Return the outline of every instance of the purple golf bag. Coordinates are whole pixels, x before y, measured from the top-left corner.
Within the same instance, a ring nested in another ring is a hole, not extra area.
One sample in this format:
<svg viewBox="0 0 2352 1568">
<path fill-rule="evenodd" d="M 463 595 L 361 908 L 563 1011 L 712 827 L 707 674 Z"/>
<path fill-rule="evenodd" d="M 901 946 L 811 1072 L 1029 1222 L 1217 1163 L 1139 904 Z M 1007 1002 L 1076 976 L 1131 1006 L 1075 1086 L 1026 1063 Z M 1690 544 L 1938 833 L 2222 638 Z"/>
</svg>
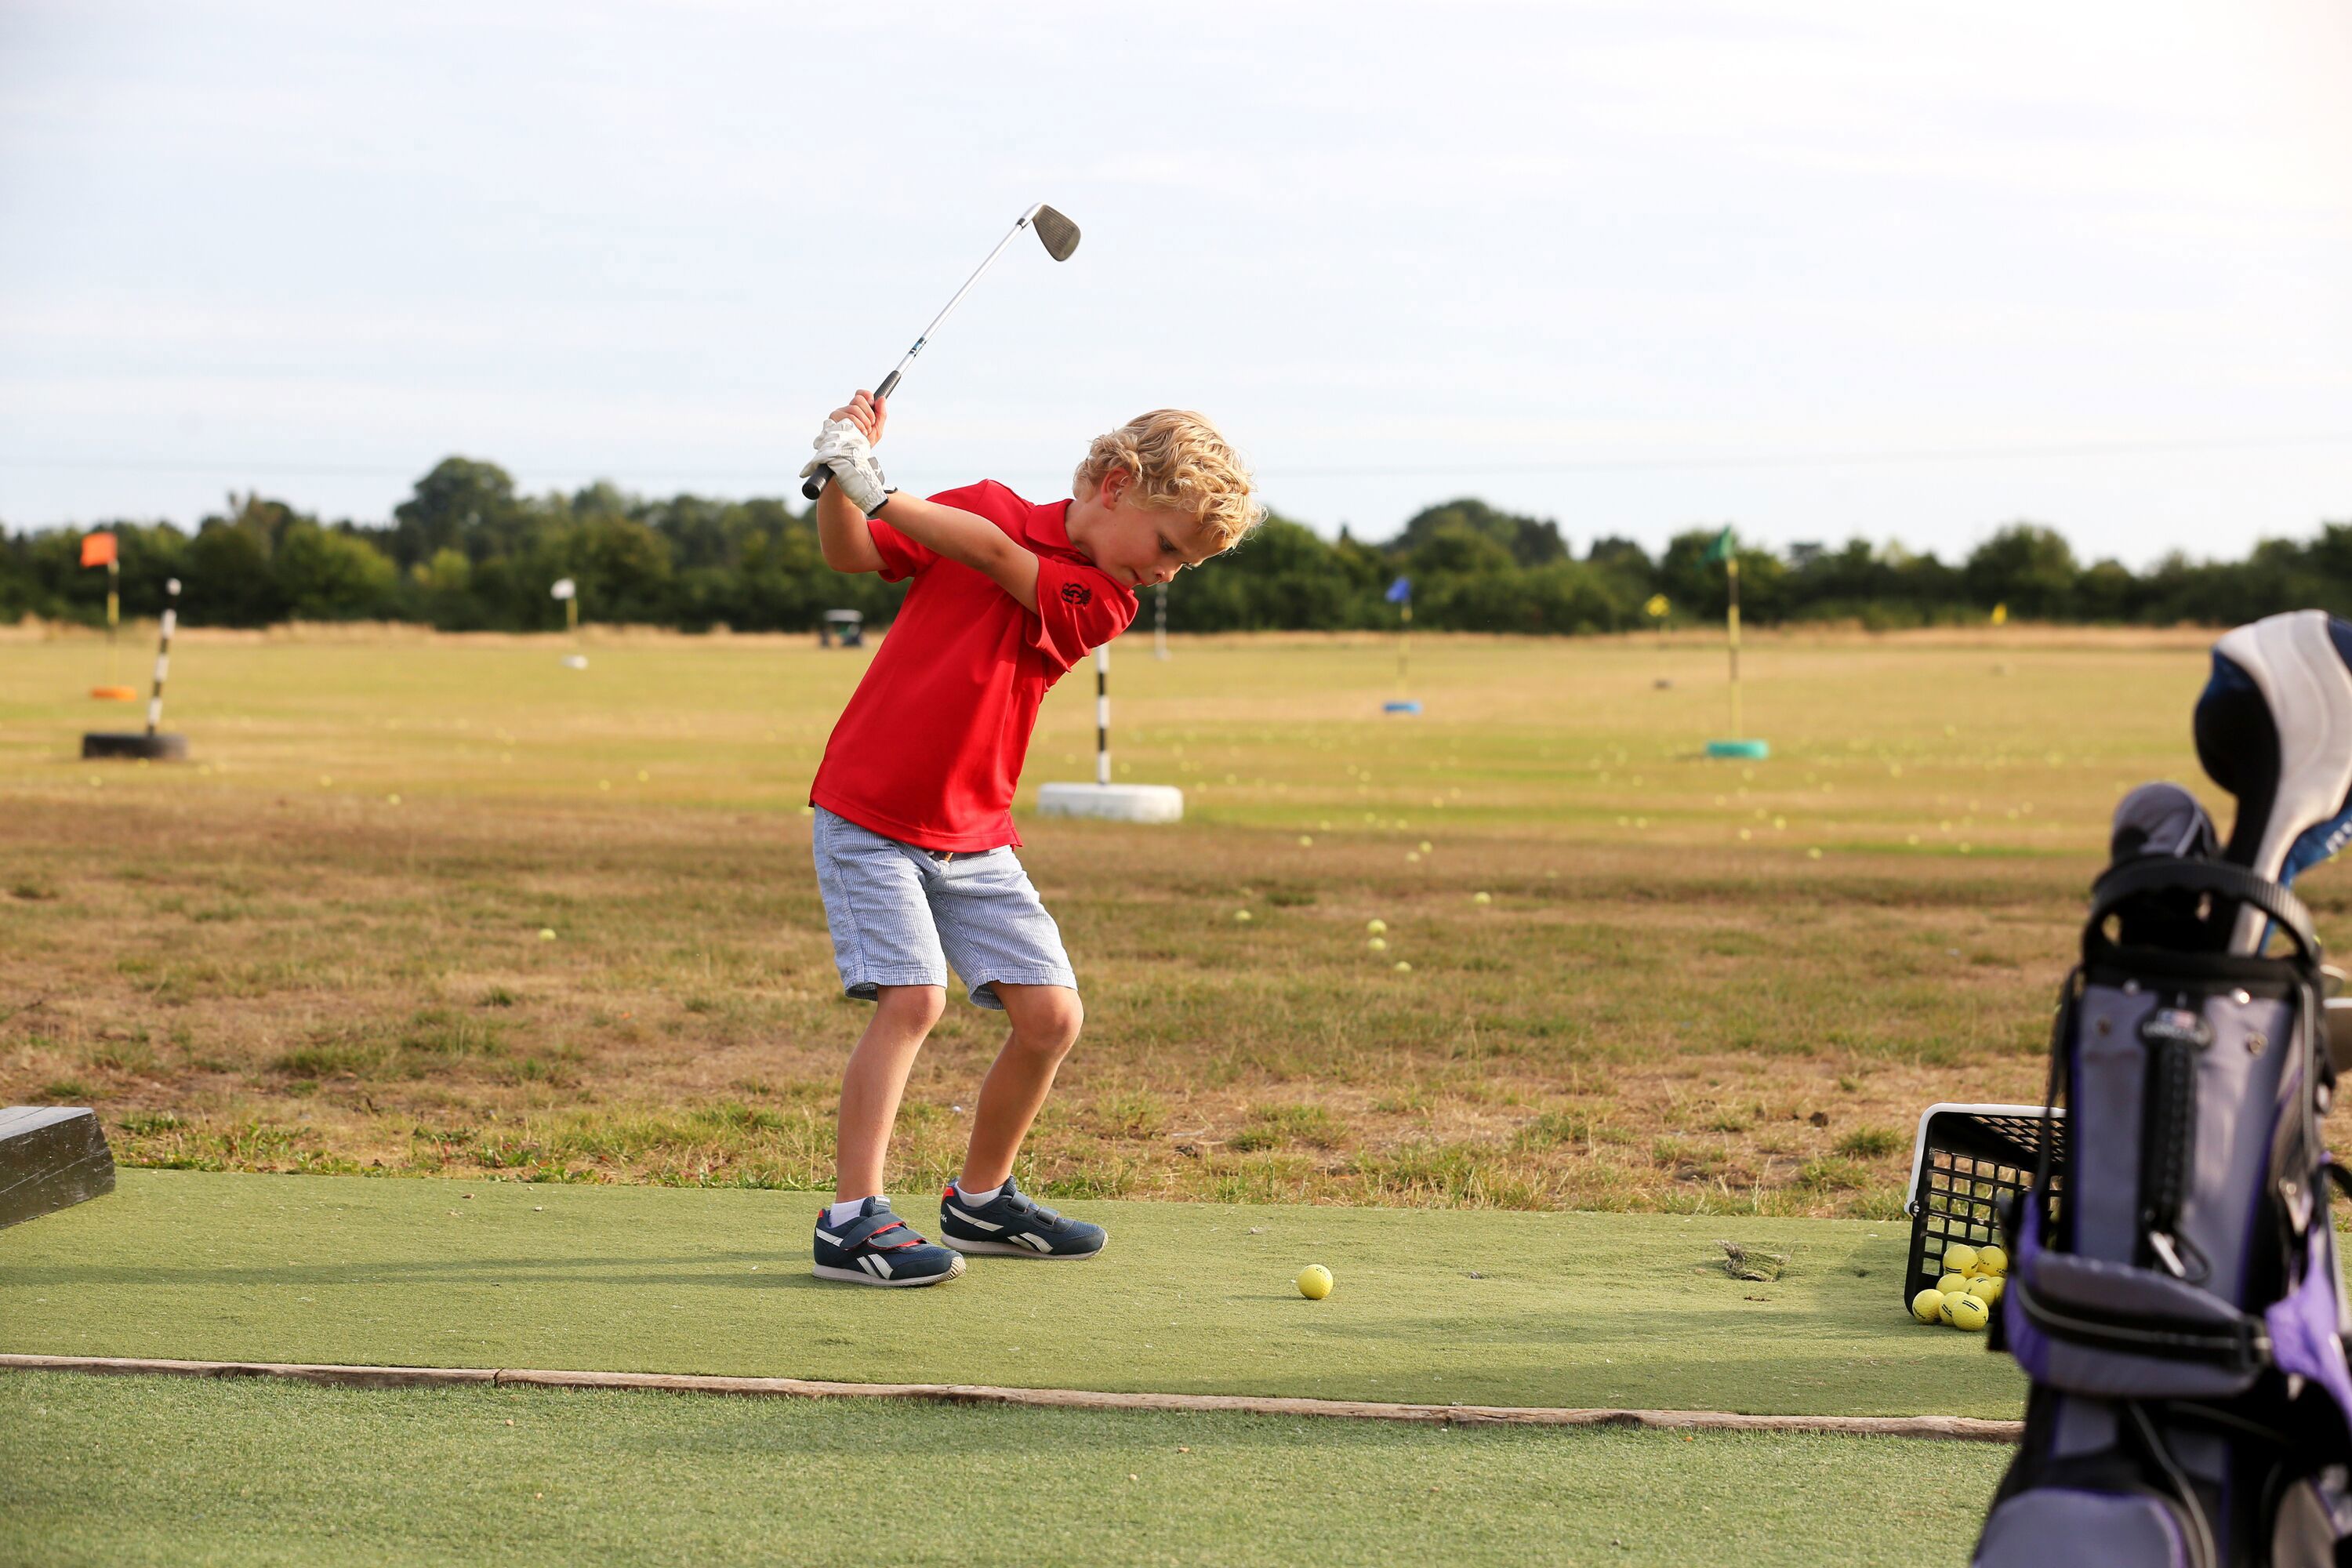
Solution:
<svg viewBox="0 0 2352 1568">
<path fill-rule="evenodd" d="M 2046 1149 L 2033 1185 L 2004 1216 L 2012 1262 L 1992 1332 L 2032 1378 L 2023 1443 L 1995 1498 L 1973 1558 L 1976 1568 L 2352 1568 L 2352 1379 L 2327 1187 L 2346 1181 L 2323 1145 L 2320 1125 L 2334 1088 L 2320 945 L 2308 912 L 2284 881 L 2341 846 L 2352 787 L 2352 628 L 2310 611 L 2240 628 L 2216 647 L 2214 678 L 2196 713 L 2200 756 L 2240 801 L 2236 829 L 2224 847 L 2186 790 L 2146 785 L 2117 812 L 2113 862 L 2094 886 L 2080 963 L 2063 987 L 2053 1036 L 2049 1104 L 2066 1108 L 2063 1169 Z"/>
</svg>

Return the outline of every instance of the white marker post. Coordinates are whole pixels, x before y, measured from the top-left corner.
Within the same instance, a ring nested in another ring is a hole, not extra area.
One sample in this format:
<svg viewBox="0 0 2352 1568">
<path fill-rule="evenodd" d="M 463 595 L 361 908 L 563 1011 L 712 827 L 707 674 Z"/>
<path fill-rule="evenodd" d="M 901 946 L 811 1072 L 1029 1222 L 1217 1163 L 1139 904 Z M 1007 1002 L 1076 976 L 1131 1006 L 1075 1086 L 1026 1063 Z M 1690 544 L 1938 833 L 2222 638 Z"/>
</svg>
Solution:
<svg viewBox="0 0 2352 1568">
<path fill-rule="evenodd" d="M 1042 785 L 1037 805 L 1041 816 L 1078 816 L 1141 823 L 1164 823 L 1181 820 L 1183 807 L 1182 791 L 1171 785 L 1112 784 L 1108 742 L 1109 704 L 1108 690 L 1109 647 L 1107 643 L 1096 649 L 1097 693 L 1097 765 L 1094 784 L 1056 783 Z"/>
<path fill-rule="evenodd" d="M 562 662 L 565 668 L 577 670 L 586 669 L 588 662 L 584 654 L 576 651 L 579 625 L 578 595 L 575 580 L 566 576 L 551 586 L 551 596 L 565 605 L 568 635 L 574 638 L 575 651 L 564 657 Z"/>
</svg>

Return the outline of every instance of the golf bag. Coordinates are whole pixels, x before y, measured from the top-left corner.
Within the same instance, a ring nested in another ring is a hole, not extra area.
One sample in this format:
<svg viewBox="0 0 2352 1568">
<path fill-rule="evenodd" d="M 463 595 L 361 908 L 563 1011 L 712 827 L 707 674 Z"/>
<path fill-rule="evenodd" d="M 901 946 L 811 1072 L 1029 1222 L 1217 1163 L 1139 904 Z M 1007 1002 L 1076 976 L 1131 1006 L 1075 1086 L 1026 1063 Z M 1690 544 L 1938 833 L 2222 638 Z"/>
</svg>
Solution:
<svg viewBox="0 0 2352 1568">
<path fill-rule="evenodd" d="M 2352 629 L 2311 611 L 2234 631 L 2216 648 L 2215 677 L 2197 711 L 2200 750 L 2217 779 L 2240 795 L 2237 829 L 2224 847 L 2188 792 L 2165 784 L 2137 791 L 2116 814 L 2113 862 L 2094 886 L 2080 963 L 2063 987 L 2053 1036 L 2049 1102 L 2067 1114 L 2063 1170 L 2045 1147 L 2032 1186 L 2004 1215 L 2012 1260 L 1993 1332 L 2032 1379 L 2022 1445 L 1995 1498 L 1973 1559 L 1977 1568 L 2352 1568 L 2352 1376 L 2327 1187 L 2345 1179 L 2320 1138 L 2336 1074 L 2327 1049 L 2322 952 L 2308 912 L 2284 879 L 2341 847 L 2352 775 Z"/>
</svg>

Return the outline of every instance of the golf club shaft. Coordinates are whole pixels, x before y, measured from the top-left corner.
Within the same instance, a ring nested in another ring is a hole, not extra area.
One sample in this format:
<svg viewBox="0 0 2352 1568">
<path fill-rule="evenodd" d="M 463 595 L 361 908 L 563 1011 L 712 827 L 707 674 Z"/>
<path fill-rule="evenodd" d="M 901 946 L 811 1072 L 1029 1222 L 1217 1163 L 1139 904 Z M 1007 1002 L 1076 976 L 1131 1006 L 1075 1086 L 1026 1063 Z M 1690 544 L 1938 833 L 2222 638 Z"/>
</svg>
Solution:
<svg viewBox="0 0 2352 1568">
<path fill-rule="evenodd" d="M 1034 205 L 1024 214 L 929 324 L 903 357 L 875 389 L 871 396 L 878 405 L 896 387 L 905 371 L 924 349 L 929 338 L 1016 237 L 1029 227 L 1038 209 Z M 803 482 L 802 492 L 805 500 L 815 500 L 830 477 L 822 474 L 811 477 Z"/>
</svg>

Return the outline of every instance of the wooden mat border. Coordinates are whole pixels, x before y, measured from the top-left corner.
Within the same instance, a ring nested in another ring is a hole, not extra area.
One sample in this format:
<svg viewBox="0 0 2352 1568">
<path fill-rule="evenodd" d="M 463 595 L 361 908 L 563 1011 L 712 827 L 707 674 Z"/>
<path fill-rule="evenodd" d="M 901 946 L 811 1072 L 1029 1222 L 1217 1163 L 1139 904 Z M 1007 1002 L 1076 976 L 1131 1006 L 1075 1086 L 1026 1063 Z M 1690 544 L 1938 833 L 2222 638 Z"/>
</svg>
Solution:
<svg viewBox="0 0 2352 1568">
<path fill-rule="evenodd" d="M 507 1386 L 645 1391 L 690 1394 L 823 1399 L 893 1399 L 1050 1408 L 1256 1415 L 1437 1424 L 1585 1427 L 1622 1426 L 1677 1431 L 1811 1433 L 2014 1444 L 2022 1433 L 2021 1422 L 1939 1415 L 1868 1416 L 1749 1415 L 1733 1412 L 1382 1403 L 1295 1397 L 1136 1393 L 934 1384 L 865 1384 L 782 1378 L 523 1369 L 447 1368 L 0 1354 L 0 1369 L 93 1374 L 278 1379 L 328 1386 L 370 1388 Z"/>
</svg>

